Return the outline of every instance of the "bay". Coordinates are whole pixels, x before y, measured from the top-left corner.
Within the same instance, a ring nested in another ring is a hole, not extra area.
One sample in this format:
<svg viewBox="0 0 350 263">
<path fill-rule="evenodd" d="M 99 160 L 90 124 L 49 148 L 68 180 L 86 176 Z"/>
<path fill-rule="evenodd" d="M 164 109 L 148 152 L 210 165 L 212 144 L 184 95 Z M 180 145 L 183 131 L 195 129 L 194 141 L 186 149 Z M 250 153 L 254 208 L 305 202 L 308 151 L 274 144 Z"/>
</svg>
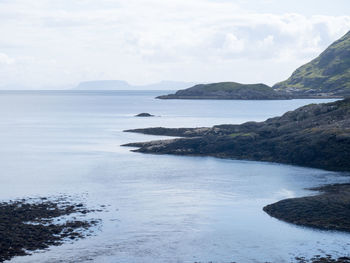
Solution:
<svg viewBox="0 0 350 263">
<path fill-rule="evenodd" d="M 345 233 L 314 230 L 285 223 L 270 217 L 261 210 L 263 206 L 285 198 L 314 194 L 305 188 L 331 183 L 348 182 L 348 174 L 279 164 L 200 157 L 187 157 L 164 155 L 151 155 L 130 152 L 130 148 L 120 147 L 123 143 L 160 139 L 165 137 L 126 133 L 122 130 L 146 127 L 200 127 L 231 123 L 239 124 L 248 121 L 262 121 L 310 103 L 327 102 L 331 100 L 246 101 L 182 100 L 156 100 L 155 96 L 168 93 L 164 91 L 1 91 L 0 96 L 0 199 L 5 201 L 16 198 L 65 195 L 84 201 L 90 207 L 107 206 L 102 212 L 97 212 L 91 215 L 102 220 L 101 225 L 95 229 L 95 235 L 75 242 L 68 242 L 61 246 L 37 252 L 30 256 L 13 258 L 12 262 L 225 262 L 292 262 L 295 256 L 310 257 L 317 254 L 350 255 L 350 235 Z M 157 116 L 150 118 L 137 118 L 133 116 L 142 112 L 148 112 Z"/>
</svg>

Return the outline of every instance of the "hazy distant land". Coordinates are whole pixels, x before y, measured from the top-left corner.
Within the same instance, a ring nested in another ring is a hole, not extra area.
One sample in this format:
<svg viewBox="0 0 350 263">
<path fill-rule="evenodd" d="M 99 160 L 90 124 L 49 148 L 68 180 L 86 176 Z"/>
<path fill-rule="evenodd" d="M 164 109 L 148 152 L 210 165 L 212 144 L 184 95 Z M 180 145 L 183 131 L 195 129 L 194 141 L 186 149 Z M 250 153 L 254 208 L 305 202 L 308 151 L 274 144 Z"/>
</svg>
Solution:
<svg viewBox="0 0 350 263">
<path fill-rule="evenodd" d="M 94 80 L 92 81 L 87 81 L 81 82 L 78 86 L 73 89 L 76 90 L 171 90 L 182 89 L 190 87 L 195 85 L 195 82 L 167 81 L 161 81 L 156 83 L 143 85 L 132 85 L 125 81 L 121 80 Z"/>
</svg>

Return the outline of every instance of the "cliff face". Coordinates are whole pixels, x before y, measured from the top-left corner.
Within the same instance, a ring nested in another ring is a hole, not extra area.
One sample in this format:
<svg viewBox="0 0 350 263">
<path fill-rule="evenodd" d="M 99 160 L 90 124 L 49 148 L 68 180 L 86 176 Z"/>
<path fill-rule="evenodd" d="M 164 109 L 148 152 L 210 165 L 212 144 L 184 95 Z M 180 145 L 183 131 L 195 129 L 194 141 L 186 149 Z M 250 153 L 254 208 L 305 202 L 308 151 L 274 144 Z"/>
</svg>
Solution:
<svg viewBox="0 0 350 263">
<path fill-rule="evenodd" d="M 240 125 L 220 125 L 209 128 L 187 128 L 177 129 L 155 128 L 132 130 L 128 131 L 157 135 L 166 135 L 184 137 L 179 139 L 127 144 L 126 146 L 132 146 L 139 147 L 138 152 L 165 154 L 192 155 L 214 156 L 224 158 L 278 162 L 333 170 L 350 171 L 350 98 L 345 100 L 324 104 L 311 104 L 286 113 L 283 116 L 269 119 L 263 122 L 250 122 Z"/>
<path fill-rule="evenodd" d="M 323 93 L 331 95 L 350 95 L 350 30 L 346 35 L 332 44 L 316 58 L 310 62 L 296 69 L 290 78 L 273 86 L 274 89 L 281 91 L 286 91 L 299 94 L 318 94 Z"/>
<path fill-rule="evenodd" d="M 156 97 L 162 99 L 222 99 L 255 100 L 265 100 L 280 99 L 290 99 L 291 96 L 283 92 L 277 92 L 270 87 L 264 84 L 243 84 L 232 82 L 220 82 L 222 83 L 202 84 L 196 85 L 190 88 L 178 91 L 174 94 L 172 94 Z"/>
</svg>

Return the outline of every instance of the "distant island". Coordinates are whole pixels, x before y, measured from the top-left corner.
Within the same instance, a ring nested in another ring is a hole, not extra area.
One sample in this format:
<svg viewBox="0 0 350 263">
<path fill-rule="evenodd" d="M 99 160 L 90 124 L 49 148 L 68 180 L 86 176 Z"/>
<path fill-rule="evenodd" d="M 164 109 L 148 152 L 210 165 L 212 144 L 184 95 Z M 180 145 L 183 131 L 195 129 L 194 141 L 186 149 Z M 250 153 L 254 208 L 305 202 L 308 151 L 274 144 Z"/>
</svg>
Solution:
<svg viewBox="0 0 350 263">
<path fill-rule="evenodd" d="M 187 88 L 196 84 L 192 82 L 169 81 L 163 81 L 156 83 L 145 85 L 132 85 L 125 81 L 121 80 L 94 80 L 92 81 L 87 81 L 81 82 L 78 86 L 73 89 L 76 90 L 162 90 L 160 89 L 167 90 L 171 90 Z"/>
<path fill-rule="evenodd" d="M 244 100 L 273 100 L 290 99 L 294 97 L 289 94 L 282 91 L 276 91 L 270 87 L 264 84 L 244 84 L 232 82 L 220 82 L 222 83 L 202 84 L 196 85 L 190 88 L 178 91 L 174 94 L 165 95 L 156 97 L 159 99 L 221 99 Z"/>
<path fill-rule="evenodd" d="M 86 81 L 79 83 L 77 87 L 73 88 L 76 90 L 125 90 L 130 89 L 131 85 L 125 81 L 119 80 L 95 80 L 93 81 Z"/>
<path fill-rule="evenodd" d="M 271 87 L 264 84 L 242 84 L 234 82 L 226 82 L 196 85 L 187 89 L 179 90 L 174 94 L 165 95 L 156 97 L 159 99 L 228 99 L 251 100 L 313 98 L 338 98 L 350 96 L 350 31 L 332 44 L 316 58 L 310 62 L 298 68 L 286 81 L 280 82 Z"/>
</svg>

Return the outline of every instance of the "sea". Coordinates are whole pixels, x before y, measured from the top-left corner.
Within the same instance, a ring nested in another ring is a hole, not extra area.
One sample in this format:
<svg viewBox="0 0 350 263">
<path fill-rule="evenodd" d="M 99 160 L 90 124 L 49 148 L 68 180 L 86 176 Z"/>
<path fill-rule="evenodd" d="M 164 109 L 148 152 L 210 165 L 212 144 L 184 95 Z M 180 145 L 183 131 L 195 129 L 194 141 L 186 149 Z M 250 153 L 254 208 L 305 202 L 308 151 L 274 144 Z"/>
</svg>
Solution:
<svg viewBox="0 0 350 263">
<path fill-rule="evenodd" d="M 333 183 L 341 183 L 350 181 L 350 174 L 274 163 L 221 159 L 210 157 L 196 157 L 146 154 L 131 152 L 133 148 L 121 147 L 125 143 L 165 139 L 170 137 L 145 135 L 123 132 L 127 129 L 150 127 L 206 127 L 221 124 L 239 124 L 249 121 L 262 121 L 310 103 L 324 103 L 332 100 L 239 101 L 235 100 L 158 100 L 156 96 L 170 93 L 167 91 L 0 91 L 0 201 L 7 201 L 16 199 L 66 196 L 96 210 L 85 216 L 101 220 L 93 229 L 93 235 L 77 241 L 68 240 L 63 245 L 37 251 L 28 256 L 15 257 L 10 262 L 184 262 L 192 263 L 197 262 L 295 262 L 295 257 L 311 257 L 315 255 L 350 256 L 350 234 L 332 231 L 324 231 L 292 225 L 271 217 L 261 210 L 264 206 L 282 199 L 317 194 L 307 188 Z M 134 115 L 144 112 L 152 113 L 155 117 L 141 118 Z"/>
</svg>

